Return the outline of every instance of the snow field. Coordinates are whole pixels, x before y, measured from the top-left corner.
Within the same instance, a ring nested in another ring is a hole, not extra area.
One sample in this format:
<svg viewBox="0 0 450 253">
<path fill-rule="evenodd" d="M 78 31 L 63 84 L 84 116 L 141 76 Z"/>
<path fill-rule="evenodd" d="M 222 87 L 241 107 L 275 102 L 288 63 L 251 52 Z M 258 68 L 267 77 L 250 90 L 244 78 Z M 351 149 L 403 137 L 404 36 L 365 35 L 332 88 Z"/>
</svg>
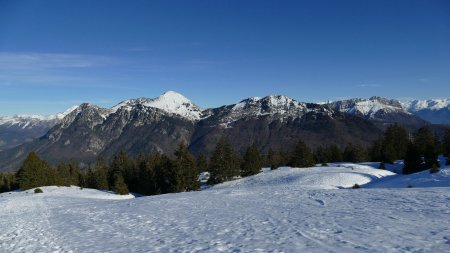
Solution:
<svg viewBox="0 0 450 253">
<path fill-rule="evenodd" d="M 2 252 L 450 252 L 450 188 L 426 188 L 364 189 L 388 179 L 396 180 L 396 175 L 388 171 L 376 170 L 364 165 L 339 164 L 340 167 L 284 168 L 212 187 L 204 191 L 135 198 L 128 196 L 121 197 L 110 193 L 75 187 L 42 187 L 44 194 L 18 192 L 0 194 L 0 248 Z M 435 175 L 442 181 L 449 180 L 447 168 Z M 338 189 L 345 187 L 351 187 L 354 183 L 365 184 L 362 189 Z M 422 178 L 430 176 L 429 172 L 423 173 Z"/>
</svg>

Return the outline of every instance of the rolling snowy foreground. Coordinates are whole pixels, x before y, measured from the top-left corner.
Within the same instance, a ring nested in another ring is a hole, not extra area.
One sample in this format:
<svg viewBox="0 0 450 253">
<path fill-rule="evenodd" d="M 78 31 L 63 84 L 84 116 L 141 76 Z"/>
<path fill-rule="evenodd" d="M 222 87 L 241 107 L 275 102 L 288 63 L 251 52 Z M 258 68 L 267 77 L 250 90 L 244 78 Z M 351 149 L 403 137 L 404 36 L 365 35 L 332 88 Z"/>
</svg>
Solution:
<svg viewBox="0 0 450 253">
<path fill-rule="evenodd" d="M 340 164 L 335 166 L 300 169 L 296 168 L 284 168 L 274 171 L 267 171 L 255 176 L 219 185 L 203 191 L 136 198 L 132 196 L 120 196 L 100 191 L 75 187 L 42 187 L 44 194 L 35 194 L 31 191 L 0 194 L 0 252 L 234 252 L 450 252 L 450 167 L 432 175 L 427 171 L 409 176 L 397 175 L 388 171 L 373 169 L 368 166 L 351 164 Z M 350 187 L 356 183 L 363 185 L 363 189 L 340 189 Z"/>
</svg>

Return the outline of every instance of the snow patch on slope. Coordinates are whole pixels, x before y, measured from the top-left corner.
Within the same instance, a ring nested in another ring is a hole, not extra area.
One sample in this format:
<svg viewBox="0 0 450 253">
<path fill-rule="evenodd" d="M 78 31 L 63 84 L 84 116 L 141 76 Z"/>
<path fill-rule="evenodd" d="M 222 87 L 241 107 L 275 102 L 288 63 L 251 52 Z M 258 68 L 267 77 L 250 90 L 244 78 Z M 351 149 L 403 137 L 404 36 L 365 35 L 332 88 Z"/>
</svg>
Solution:
<svg viewBox="0 0 450 253">
<path fill-rule="evenodd" d="M 130 199 L 135 197 L 131 194 L 125 195 L 119 195 L 113 192 L 109 191 L 102 191 L 93 189 L 85 188 L 81 188 L 77 186 L 66 187 L 52 186 L 44 186 L 39 188 L 43 190 L 43 193 L 34 196 L 58 197 L 71 198 L 94 199 L 100 199 L 117 200 Z M 18 197 L 21 196 L 28 196 L 28 194 L 34 194 L 34 188 L 26 191 L 13 192 L 13 194 Z"/>
<path fill-rule="evenodd" d="M 331 165 L 327 167 L 295 168 L 283 167 L 273 171 L 267 171 L 254 176 L 221 184 L 213 187 L 212 190 L 223 189 L 242 189 L 255 187 L 268 186 L 275 187 L 279 185 L 283 185 L 283 187 L 289 187 L 299 189 L 334 189 L 347 188 L 351 187 L 355 184 L 363 185 L 380 178 L 392 176 L 396 174 L 386 170 L 375 169 L 369 166 L 353 164 L 347 164 Z"/>
</svg>

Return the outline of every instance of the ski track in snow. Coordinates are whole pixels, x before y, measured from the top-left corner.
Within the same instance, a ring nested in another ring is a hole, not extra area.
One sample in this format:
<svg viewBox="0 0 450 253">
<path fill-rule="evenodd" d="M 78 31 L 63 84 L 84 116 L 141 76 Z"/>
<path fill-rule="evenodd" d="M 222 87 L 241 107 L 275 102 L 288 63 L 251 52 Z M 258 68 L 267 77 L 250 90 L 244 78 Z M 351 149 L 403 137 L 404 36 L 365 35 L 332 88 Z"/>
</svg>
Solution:
<svg viewBox="0 0 450 253">
<path fill-rule="evenodd" d="M 365 166 L 300 169 L 285 168 L 217 186 L 204 191 L 135 198 L 123 197 L 90 189 L 43 187 L 44 194 L 17 192 L 0 194 L 0 252 L 450 252 L 450 188 L 336 189 L 338 183 L 343 177 L 330 174 L 332 178 L 311 180 L 312 170 L 322 170 L 324 175 L 330 175 L 327 171 L 335 169 L 342 173 L 369 175 L 373 178 L 388 176 L 389 172 L 369 169 Z M 322 185 L 325 189 L 299 183 L 312 182 L 332 185 Z M 353 177 L 364 182 L 366 177 Z"/>
</svg>

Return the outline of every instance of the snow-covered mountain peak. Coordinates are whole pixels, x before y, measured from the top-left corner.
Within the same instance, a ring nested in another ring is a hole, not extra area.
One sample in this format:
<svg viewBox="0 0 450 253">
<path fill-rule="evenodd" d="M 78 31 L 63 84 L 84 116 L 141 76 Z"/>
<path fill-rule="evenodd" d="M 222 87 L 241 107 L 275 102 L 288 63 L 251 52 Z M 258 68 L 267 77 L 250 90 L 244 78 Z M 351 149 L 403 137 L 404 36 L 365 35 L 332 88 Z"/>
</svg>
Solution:
<svg viewBox="0 0 450 253">
<path fill-rule="evenodd" d="M 171 113 L 179 115 L 187 118 L 192 120 L 196 120 L 200 119 L 202 113 L 200 108 L 193 103 L 188 99 L 182 95 L 176 92 L 172 91 L 167 91 L 162 95 L 154 99 L 150 100 L 143 105 L 147 106 L 157 108 L 165 111 Z"/>
<path fill-rule="evenodd" d="M 190 100 L 181 94 L 174 91 L 167 91 L 165 92 L 157 98 L 154 100 L 161 100 L 175 102 L 180 104 L 185 103 L 192 103 Z"/>
<path fill-rule="evenodd" d="M 123 107 L 128 110 L 131 110 L 134 106 L 139 104 L 148 107 L 156 108 L 171 114 L 179 115 L 190 120 L 199 120 L 202 114 L 202 110 L 187 98 L 179 93 L 172 91 L 168 91 L 158 97 L 153 99 L 147 98 L 142 98 L 126 100 L 111 108 L 111 111 L 114 112 Z"/>
</svg>

